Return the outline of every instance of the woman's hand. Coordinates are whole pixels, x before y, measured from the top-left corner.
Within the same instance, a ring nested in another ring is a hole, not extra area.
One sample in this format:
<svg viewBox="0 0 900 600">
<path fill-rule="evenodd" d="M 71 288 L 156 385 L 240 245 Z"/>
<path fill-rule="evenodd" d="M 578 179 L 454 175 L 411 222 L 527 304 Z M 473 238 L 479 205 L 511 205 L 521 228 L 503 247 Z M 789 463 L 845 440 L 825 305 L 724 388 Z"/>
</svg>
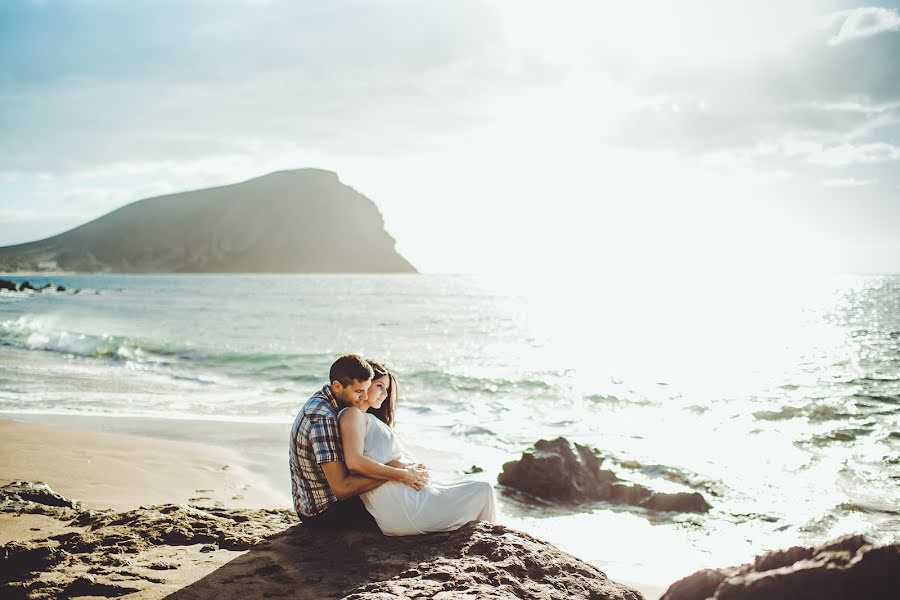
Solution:
<svg viewBox="0 0 900 600">
<path fill-rule="evenodd" d="M 401 470 L 403 471 L 398 480 L 416 490 L 419 490 L 427 484 L 429 477 L 427 473 L 417 469 L 415 465 L 411 465 Z"/>
</svg>

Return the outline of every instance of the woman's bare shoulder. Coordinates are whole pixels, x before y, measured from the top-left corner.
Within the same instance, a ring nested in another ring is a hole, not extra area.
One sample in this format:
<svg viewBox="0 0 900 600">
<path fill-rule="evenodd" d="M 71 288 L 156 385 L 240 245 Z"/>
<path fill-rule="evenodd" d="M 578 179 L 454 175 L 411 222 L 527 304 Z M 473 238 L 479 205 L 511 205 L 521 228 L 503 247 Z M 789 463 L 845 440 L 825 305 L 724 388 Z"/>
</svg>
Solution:
<svg viewBox="0 0 900 600">
<path fill-rule="evenodd" d="M 338 417 L 341 422 L 345 421 L 352 424 L 361 423 L 366 420 L 365 414 L 362 410 L 355 406 L 350 406 L 340 410 Z"/>
</svg>

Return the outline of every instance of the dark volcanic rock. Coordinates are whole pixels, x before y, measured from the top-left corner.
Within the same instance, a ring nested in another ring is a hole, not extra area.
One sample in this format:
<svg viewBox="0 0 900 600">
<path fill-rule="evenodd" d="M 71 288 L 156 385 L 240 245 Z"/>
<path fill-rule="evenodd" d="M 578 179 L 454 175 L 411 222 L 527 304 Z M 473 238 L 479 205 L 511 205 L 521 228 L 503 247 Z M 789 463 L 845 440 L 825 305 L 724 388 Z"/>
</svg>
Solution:
<svg viewBox="0 0 900 600">
<path fill-rule="evenodd" d="M 44 571 L 56 565 L 65 559 L 65 554 L 52 545 L 48 544 L 37 544 L 29 542 L 17 542 L 13 541 L 0 546 L 0 582 L 18 581 L 24 578 L 27 574 Z"/>
<path fill-rule="evenodd" d="M 610 495 L 613 483 L 618 479 L 614 473 L 600 468 L 602 459 L 595 454 L 591 448 L 577 444 L 572 445 L 562 437 L 552 441 L 539 440 L 532 451 L 524 453 L 521 459 L 504 464 L 502 472 L 497 479 L 500 484 L 515 488 L 538 497 L 573 503 L 579 503 L 606 498 Z"/>
<path fill-rule="evenodd" d="M 287 597 L 300 599 L 341 598 L 348 600 L 382 600 L 408 598 L 571 600 L 642 600 L 643 596 L 635 590 L 611 581 L 599 570 L 541 540 L 500 525 L 476 521 L 452 532 L 406 537 L 386 537 L 376 532 L 350 532 L 340 533 L 309 530 L 300 525 L 272 538 L 216 572 L 176 593 L 169 600 L 199 600 L 213 597 L 237 580 L 247 585 L 245 596 L 254 598 Z M 248 585 L 248 578 L 255 575 L 255 579 Z"/>
<path fill-rule="evenodd" d="M 51 506 L 73 508 L 77 508 L 78 502 L 66 498 L 52 490 L 48 484 L 40 482 L 15 481 L 0 487 L 0 502 L 4 503 L 11 502 L 29 502 Z"/>
<path fill-rule="evenodd" d="M 0 279 L 0 289 L 5 289 L 13 291 L 17 291 L 18 289 L 16 282 L 10 280 Z"/>
<path fill-rule="evenodd" d="M 78 578 L 71 582 L 65 589 L 63 593 L 63 597 L 91 596 L 110 597 L 117 597 L 139 591 L 139 588 L 128 587 L 99 582 L 93 577 L 89 575 L 85 575 Z"/>
<path fill-rule="evenodd" d="M 28 280 L 26 280 L 20 284 L 19 289 L 21 291 L 29 290 L 33 290 L 35 289 L 32 285 Z"/>
<path fill-rule="evenodd" d="M 395 576 L 363 585 L 344 596 L 345 600 L 374 600 L 411 597 L 430 598 L 438 597 L 492 599 L 510 598 L 557 599 L 605 599 L 636 600 L 644 598 L 639 592 L 611 581 L 599 570 L 541 540 L 503 526 L 480 522 L 469 524 L 454 532 L 405 539 L 387 538 L 372 543 L 373 553 L 412 565 Z M 379 565 L 377 557 L 371 564 Z"/>
<path fill-rule="evenodd" d="M 900 543 L 877 547 L 862 536 L 851 534 L 814 548 L 798 547 L 770 552 L 756 558 L 754 562 L 737 567 L 703 570 L 672 584 L 660 600 L 789 600 L 880 600 L 895 597 L 900 589 Z"/>
<path fill-rule="evenodd" d="M 42 514 L 65 520 L 75 518 L 79 513 L 80 508 L 77 502 L 64 497 L 53 491 L 45 482 L 35 482 L 15 481 L 0 487 L 0 511 L 10 513 Z"/>
<path fill-rule="evenodd" d="M 498 479 L 498 483 L 540 498 L 567 503 L 577 504 L 595 501 L 603 501 L 633 505 L 657 511 L 696 512 L 706 512 L 711 508 L 702 495 L 696 492 L 684 493 L 666 493 L 656 492 L 644 486 L 621 480 L 613 471 L 600 468 L 604 459 L 592 448 L 568 441 L 563 437 L 551 441 L 539 440 L 532 450 L 524 452 L 520 460 L 506 463 Z"/>
<path fill-rule="evenodd" d="M 696 492 L 684 493 L 671 493 L 653 492 L 651 496 L 639 504 L 642 506 L 652 510 L 667 512 L 693 512 L 700 513 L 709 511 L 710 507 L 701 493 Z"/>
</svg>

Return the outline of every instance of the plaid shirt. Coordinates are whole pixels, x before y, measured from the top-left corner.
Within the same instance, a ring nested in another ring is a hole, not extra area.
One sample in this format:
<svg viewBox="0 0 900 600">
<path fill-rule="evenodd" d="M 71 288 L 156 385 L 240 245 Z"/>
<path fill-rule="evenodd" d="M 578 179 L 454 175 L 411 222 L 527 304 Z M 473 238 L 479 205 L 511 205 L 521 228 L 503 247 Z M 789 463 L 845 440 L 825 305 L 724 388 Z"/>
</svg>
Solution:
<svg viewBox="0 0 900 600">
<path fill-rule="evenodd" d="M 319 463 L 344 460 L 337 420 L 339 406 L 329 383 L 307 401 L 295 419 L 291 430 L 290 465 L 292 484 L 292 496 L 295 509 L 301 519 L 305 516 L 314 516 L 322 513 L 336 503 L 337 499 L 330 487 Z"/>
</svg>

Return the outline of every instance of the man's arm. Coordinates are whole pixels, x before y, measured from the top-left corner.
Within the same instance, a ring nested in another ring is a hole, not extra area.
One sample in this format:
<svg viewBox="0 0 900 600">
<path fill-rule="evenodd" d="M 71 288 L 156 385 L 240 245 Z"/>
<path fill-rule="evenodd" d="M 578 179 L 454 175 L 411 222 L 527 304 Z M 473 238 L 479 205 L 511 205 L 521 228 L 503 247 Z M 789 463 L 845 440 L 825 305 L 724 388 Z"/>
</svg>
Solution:
<svg viewBox="0 0 900 600">
<path fill-rule="evenodd" d="M 339 428 L 341 436 L 345 463 L 347 467 L 351 472 L 371 478 L 400 481 L 418 490 L 427 482 L 421 473 L 415 469 L 405 465 L 399 468 L 395 466 L 381 463 L 372 459 L 364 454 L 364 441 L 367 424 L 367 417 L 358 407 L 350 407 L 341 413 L 339 419 Z"/>
<path fill-rule="evenodd" d="M 332 491 L 339 500 L 345 500 L 376 488 L 387 481 L 382 479 L 375 479 L 351 473 L 342 460 L 319 463 Z"/>
</svg>

